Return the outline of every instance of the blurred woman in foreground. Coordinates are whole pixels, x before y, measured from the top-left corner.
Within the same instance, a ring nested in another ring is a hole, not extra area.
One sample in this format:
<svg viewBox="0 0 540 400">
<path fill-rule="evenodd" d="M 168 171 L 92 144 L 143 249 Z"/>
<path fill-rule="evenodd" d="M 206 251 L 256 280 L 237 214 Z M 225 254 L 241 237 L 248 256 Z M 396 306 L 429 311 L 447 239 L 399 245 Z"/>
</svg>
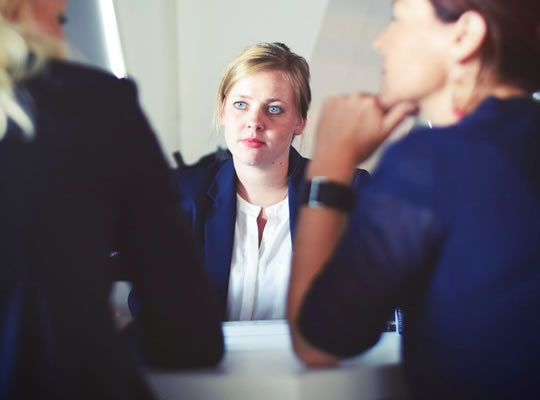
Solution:
<svg viewBox="0 0 540 400">
<path fill-rule="evenodd" d="M 153 397 L 126 346 L 117 334 L 111 315 L 110 295 L 112 274 L 109 256 L 112 250 L 118 250 L 129 269 L 140 298 L 141 309 L 139 319 L 143 361 L 151 368 L 180 368 L 212 365 L 220 360 L 223 350 L 220 323 L 200 261 L 192 252 L 193 245 L 177 208 L 178 198 L 157 141 L 140 109 L 134 84 L 102 72 L 63 61 L 64 45 L 60 42 L 65 3 L 61 1 L 38 0 L 0 1 L 0 389 L 0 399 L 147 399 Z"/>
<path fill-rule="evenodd" d="M 307 364 L 324 365 L 361 352 L 377 342 L 385 311 L 397 306 L 404 310 L 404 365 L 414 399 L 523 398 L 540 392 L 538 374 L 540 287 L 540 108 L 530 95 L 540 88 L 540 3 L 535 0 L 397 0 L 393 2 L 394 20 L 374 43 L 384 58 L 382 90 L 378 95 L 354 94 L 328 99 L 322 113 L 314 158 L 307 171 L 307 180 L 320 175 L 346 190 L 356 165 L 370 155 L 405 116 L 416 111 L 422 119 L 430 121 L 434 129 L 420 129 L 389 148 L 357 203 L 358 208 L 351 216 L 332 208 L 311 207 L 309 202 L 301 210 L 295 245 L 288 308 L 295 350 Z M 354 249 L 347 259 L 332 251 L 337 247 Z M 338 241 L 346 223 L 356 234 Z"/>
</svg>

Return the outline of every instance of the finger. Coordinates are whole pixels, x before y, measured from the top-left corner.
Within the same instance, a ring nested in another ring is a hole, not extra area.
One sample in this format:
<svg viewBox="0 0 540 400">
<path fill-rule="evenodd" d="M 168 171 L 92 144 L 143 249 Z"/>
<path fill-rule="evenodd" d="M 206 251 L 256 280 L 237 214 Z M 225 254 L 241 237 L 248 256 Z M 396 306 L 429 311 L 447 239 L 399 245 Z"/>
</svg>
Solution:
<svg viewBox="0 0 540 400">
<path fill-rule="evenodd" d="M 418 107 L 413 103 L 409 102 L 401 102 L 390 108 L 384 116 L 382 123 L 382 127 L 384 132 L 391 132 L 398 125 L 408 116 L 416 112 Z"/>
</svg>

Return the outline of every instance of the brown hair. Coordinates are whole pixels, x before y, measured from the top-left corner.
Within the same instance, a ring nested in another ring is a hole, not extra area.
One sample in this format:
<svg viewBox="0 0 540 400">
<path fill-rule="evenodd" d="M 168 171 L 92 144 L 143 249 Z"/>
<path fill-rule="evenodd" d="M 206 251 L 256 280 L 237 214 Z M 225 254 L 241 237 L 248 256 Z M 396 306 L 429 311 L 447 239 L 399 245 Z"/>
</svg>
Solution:
<svg viewBox="0 0 540 400">
<path fill-rule="evenodd" d="M 540 0 L 430 0 L 439 19 L 446 22 L 454 22 L 465 12 L 471 10 L 477 11 L 485 18 L 487 25 L 487 35 L 481 49 L 481 55 L 484 68 L 492 68 L 498 78 L 505 83 L 511 84 L 530 92 L 540 89 Z"/>
<path fill-rule="evenodd" d="M 246 48 L 227 68 L 221 77 L 217 92 L 214 113 L 214 121 L 216 128 L 219 127 L 219 117 L 221 108 L 224 100 L 231 89 L 239 80 L 254 73 L 262 71 L 275 70 L 283 71 L 289 79 L 293 88 L 296 107 L 298 113 L 305 121 L 311 100 L 310 79 L 310 73 L 308 64 L 304 57 L 298 55 L 291 51 L 285 44 L 276 42 L 270 43 L 263 42 L 252 45 Z"/>
</svg>

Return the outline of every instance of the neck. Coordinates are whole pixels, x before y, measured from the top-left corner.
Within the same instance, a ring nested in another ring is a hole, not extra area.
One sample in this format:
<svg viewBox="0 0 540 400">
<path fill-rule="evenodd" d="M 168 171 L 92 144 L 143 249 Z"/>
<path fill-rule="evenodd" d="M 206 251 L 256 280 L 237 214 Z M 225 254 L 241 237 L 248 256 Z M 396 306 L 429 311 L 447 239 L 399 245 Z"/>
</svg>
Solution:
<svg viewBox="0 0 540 400">
<path fill-rule="evenodd" d="M 288 162 L 273 165 L 271 168 L 267 167 L 259 167 L 244 165 L 236 162 L 233 157 L 236 174 L 238 179 L 237 190 L 238 194 L 244 199 L 250 203 L 262 207 L 267 207 L 275 204 L 283 200 L 288 195 L 288 183 L 287 178 L 288 166 Z"/>
<path fill-rule="evenodd" d="M 452 93 L 453 89 L 451 87 L 447 86 L 440 91 L 426 98 L 419 102 L 419 109 L 418 118 L 423 121 L 428 122 L 434 126 L 447 126 L 456 123 L 459 119 L 452 113 Z"/>
</svg>

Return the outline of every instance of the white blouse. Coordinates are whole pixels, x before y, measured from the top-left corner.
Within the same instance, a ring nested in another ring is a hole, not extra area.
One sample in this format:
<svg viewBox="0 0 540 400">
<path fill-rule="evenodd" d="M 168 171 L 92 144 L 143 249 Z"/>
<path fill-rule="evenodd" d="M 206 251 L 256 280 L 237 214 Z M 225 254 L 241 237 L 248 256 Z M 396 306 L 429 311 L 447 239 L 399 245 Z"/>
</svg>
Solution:
<svg viewBox="0 0 540 400">
<path fill-rule="evenodd" d="M 292 246 L 290 232 L 288 197 L 273 206 L 264 208 L 267 220 L 259 247 L 259 237 L 257 220 L 262 208 L 249 203 L 237 194 L 237 212 L 227 300 L 228 320 L 242 320 L 281 319 L 285 318 L 286 297 L 289 279 L 292 254 Z"/>
</svg>

